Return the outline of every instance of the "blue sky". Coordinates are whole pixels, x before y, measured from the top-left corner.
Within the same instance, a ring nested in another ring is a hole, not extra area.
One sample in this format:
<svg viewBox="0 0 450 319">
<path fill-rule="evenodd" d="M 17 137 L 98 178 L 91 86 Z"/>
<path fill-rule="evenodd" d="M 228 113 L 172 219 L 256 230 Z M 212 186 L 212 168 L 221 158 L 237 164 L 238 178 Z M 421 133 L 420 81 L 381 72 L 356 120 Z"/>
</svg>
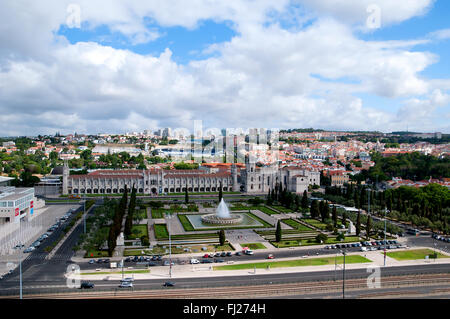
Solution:
<svg viewBox="0 0 450 319">
<path fill-rule="evenodd" d="M 403 1 L 381 0 L 264 0 L 205 1 L 163 0 L 137 1 L 43 0 L 39 2 L 22 3 L 0 2 L 0 122 L 0 135 L 42 134 L 83 132 L 87 133 L 137 131 L 165 127 L 192 127 L 194 121 L 202 120 L 205 127 L 249 128 L 254 127 L 279 128 L 311 127 L 333 129 L 395 131 L 406 129 L 422 132 L 435 131 L 450 132 L 450 0 L 415 0 Z M 367 31 L 368 8 L 373 3 L 381 9 L 381 29 Z M 68 8 L 79 5 L 81 28 L 68 27 L 72 12 Z M 403 44 L 408 41 L 426 41 L 415 46 Z M 400 41 L 403 45 L 392 46 L 392 41 Z M 436 31 L 446 35 L 437 40 Z"/>
<path fill-rule="evenodd" d="M 91 41 L 118 49 L 126 49 L 138 54 L 158 56 L 168 47 L 172 52 L 174 61 L 180 64 L 186 64 L 190 61 L 208 58 L 212 55 L 202 52 L 211 44 L 229 41 L 237 34 L 232 27 L 232 23 L 228 21 L 218 23 L 212 20 L 203 20 L 198 22 L 198 26 L 192 29 L 188 29 L 180 26 L 170 27 L 161 27 L 154 23 L 149 22 L 146 24 L 149 29 L 156 31 L 162 35 L 155 40 L 147 43 L 133 45 L 126 36 L 118 32 L 112 32 L 107 26 L 103 25 L 95 28 L 91 28 L 86 24 L 82 25 L 82 28 L 69 28 L 63 24 L 57 33 L 64 36 L 73 44 L 80 42 L 87 42 Z"/>
</svg>

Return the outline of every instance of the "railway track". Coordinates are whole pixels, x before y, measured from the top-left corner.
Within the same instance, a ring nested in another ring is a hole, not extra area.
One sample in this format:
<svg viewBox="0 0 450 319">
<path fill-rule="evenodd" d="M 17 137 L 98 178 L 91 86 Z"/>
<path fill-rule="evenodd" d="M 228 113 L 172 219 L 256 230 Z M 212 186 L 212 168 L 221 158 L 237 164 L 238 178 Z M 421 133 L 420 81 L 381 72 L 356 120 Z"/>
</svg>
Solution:
<svg viewBox="0 0 450 319">
<path fill-rule="evenodd" d="M 342 280 L 338 281 L 316 282 L 305 282 L 281 284 L 253 285 L 242 287 L 187 288 L 175 288 L 143 290 L 123 290 L 117 289 L 106 291 L 84 291 L 41 294 L 33 294 L 25 295 L 24 298 L 71 299 L 112 299 L 116 298 L 121 299 L 216 299 L 257 298 L 275 296 L 304 295 L 333 292 L 337 292 L 342 290 Z M 450 285 L 450 274 L 427 274 L 421 275 L 398 276 L 386 278 L 381 278 L 381 288 L 390 289 L 394 288 L 434 286 Z M 368 290 L 374 292 L 366 294 L 367 298 L 372 298 L 395 295 L 395 292 L 375 292 L 375 289 L 368 288 L 366 279 L 350 279 L 345 281 L 345 291 L 361 291 Z M 440 288 L 440 293 L 448 293 L 450 289 Z"/>
</svg>

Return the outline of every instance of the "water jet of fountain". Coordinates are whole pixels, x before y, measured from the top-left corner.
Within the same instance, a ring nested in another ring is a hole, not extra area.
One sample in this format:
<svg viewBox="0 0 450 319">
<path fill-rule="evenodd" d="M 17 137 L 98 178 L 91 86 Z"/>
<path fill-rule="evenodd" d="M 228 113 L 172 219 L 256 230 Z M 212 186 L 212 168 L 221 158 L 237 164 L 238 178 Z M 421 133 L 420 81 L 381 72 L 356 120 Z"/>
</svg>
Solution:
<svg viewBox="0 0 450 319">
<path fill-rule="evenodd" d="M 231 217 L 230 212 L 223 198 L 222 198 L 220 203 L 216 210 L 216 214 L 218 217 L 225 218 L 229 218 Z"/>
</svg>

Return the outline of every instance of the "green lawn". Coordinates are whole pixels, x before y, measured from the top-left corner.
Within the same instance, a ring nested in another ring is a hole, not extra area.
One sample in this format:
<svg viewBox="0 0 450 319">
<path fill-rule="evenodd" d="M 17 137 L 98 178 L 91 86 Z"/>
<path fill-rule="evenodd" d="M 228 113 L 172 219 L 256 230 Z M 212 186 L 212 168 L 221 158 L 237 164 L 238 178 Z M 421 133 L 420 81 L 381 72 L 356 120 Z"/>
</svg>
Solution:
<svg viewBox="0 0 450 319">
<path fill-rule="evenodd" d="M 326 228 L 326 224 L 319 221 L 315 219 L 310 219 L 306 218 L 301 220 L 313 226 L 322 230 L 325 230 Z"/>
<path fill-rule="evenodd" d="M 266 246 L 261 243 L 244 243 L 240 244 L 241 246 L 242 247 L 247 247 L 251 249 L 252 250 L 262 249 L 266 249 Z"/>
<path fill-rule="evenodd" d="M 148 236 L 148 230 L 147 225 L 133 225 L 131 229 L 131 235 L 126 239 L 137 239 L 142 237 L 143 236 L 149 237 Z"/>
<path fill-rule="evenodd" d="M 433 255 L 434 257 L 434 251 L 430 249 L 418 249 L 414 250 L 401 251 L 391 252 L 387 252 L 387 256 L 388 256 L 400 261 L 403 260 L 414 260 L 425 259 L 425 256 L 431 256 L 428 258 L 432 258 Z M 437 254 L 437 258 L 450 258 L 450 256 L 444 255 L 438 252 Z"/>
<path fill-rule="evenodd" d="M 258 209 L 259 210 L 264 213 L 268 215 L 280 214 L 279 213 L 279 212 L 274 210 L 269 207 L 263 206 L 259 206 Z"/>
<path fill-rule="evenodd" d="M 146 209 L 139 209 L 134 212 L 133 218 L 135 217 L 137 217 L 135 218 L 140 217 L 140 219 L 147 219 L 147 213 Z"/>
<path fill-rule="evenodd" d="M 300 232 L 306 232 L 313 231 L 313 229 L 302 224 L 295 220 L 291 219 L 285 219 L 281 221 L 290 226 Z"/>
<path fill-rule="evenodd" d="M 177 214 L 177 216 L 181 223 L 185 231 L 192 231 L 196 230 L 194 228 L 186 216 L 187 215 L 181 214 Z"/>
<path fill-rule="evenodd" d="M 157 219 L 164 218 L 164 211 L 161 209 L 153 209 L 152 208 L 151 213 L 153 219 Z"/>
<path fill-rule="evenodd" d="M 89 250 L 91 251 L 87 251 L 84 257 L 87 258 L 94 258 L 105 257 L 109 257 L 109 255 L 108 251 L 103 251 L 93 250 Z"/>
<path fill-rule="evenodd" d="M 320 245 L 326 244 L 349 243 L 354 243 L 359 242 L 359 237 L 353 236 L 349 237 L 347 237 L 342 241 L 337 241 L 336 238 L 328 238 L 326 242 L 322 244 L 316 242 L 315 237 L 313 238 L 309 238 L 295 239 L 295 238 L 283 240 L 279 242 L 271 241 L 271 244 L 278 248 L 293 247 L 303 246 Z"/>
<path fill-rule="evenodd" d="M 292 210 L 287 208 L 283 206 L 275 205 L 273 205 L 274 208 L 284 213 L 290 213 L 294 212 Z"/>
<path fill-rule="evenodd" d="M 270 268 L 287 267 L 312 266 L 330 265 L 335 264 L 336 260 L 338 264 L 343 264 L 343 256 L 336 257 L 328 257 L 314 258 L 302 259 L 283 261 L 273 261 L 267 262 L 249 263 L 232 265 L 216 266 L 212 269 L 217 270 L 231 270 L 252 269 L 256 268 L 260 269 L 264 269 L 270 266 Z M 367 263 L 372 261 L 368 259 L 359 255 L 351 255 L 346 257 L 346 264 L 357 263 Z"/>
<path fill-rule="evenodd" d="M 155 224 L 153 225 L 155 233 L 155 237 L 158 239 L 167 239 L 169 236 L 166 224 Z"/>
</svg>

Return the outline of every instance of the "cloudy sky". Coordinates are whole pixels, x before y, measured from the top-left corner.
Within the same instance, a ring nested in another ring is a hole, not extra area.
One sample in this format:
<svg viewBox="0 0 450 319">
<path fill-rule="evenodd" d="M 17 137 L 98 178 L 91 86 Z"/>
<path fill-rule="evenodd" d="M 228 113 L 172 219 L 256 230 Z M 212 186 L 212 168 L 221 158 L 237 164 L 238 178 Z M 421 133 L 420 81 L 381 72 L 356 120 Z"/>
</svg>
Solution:
<svg viewBox="0 0 450 319">
<path fill-rule="evenodd" d="M 194 120 L 203 120 L 203 127 L 232 128 L 242 127 L 287 128 L 308 127 L 343 130 L 376 130 L 387 132 L 402 130 L 450 133 L 450 0 L 414 0 L 405 1 L 377 0 L 129 0 L 125 1 L 95 0 L 42 0 L 38 1 L 4 0 L 0 2 L 0 136 L 70 133 L 121 133 L 161 127 L 184 127 L 192 129 Z"/>
</svg>

